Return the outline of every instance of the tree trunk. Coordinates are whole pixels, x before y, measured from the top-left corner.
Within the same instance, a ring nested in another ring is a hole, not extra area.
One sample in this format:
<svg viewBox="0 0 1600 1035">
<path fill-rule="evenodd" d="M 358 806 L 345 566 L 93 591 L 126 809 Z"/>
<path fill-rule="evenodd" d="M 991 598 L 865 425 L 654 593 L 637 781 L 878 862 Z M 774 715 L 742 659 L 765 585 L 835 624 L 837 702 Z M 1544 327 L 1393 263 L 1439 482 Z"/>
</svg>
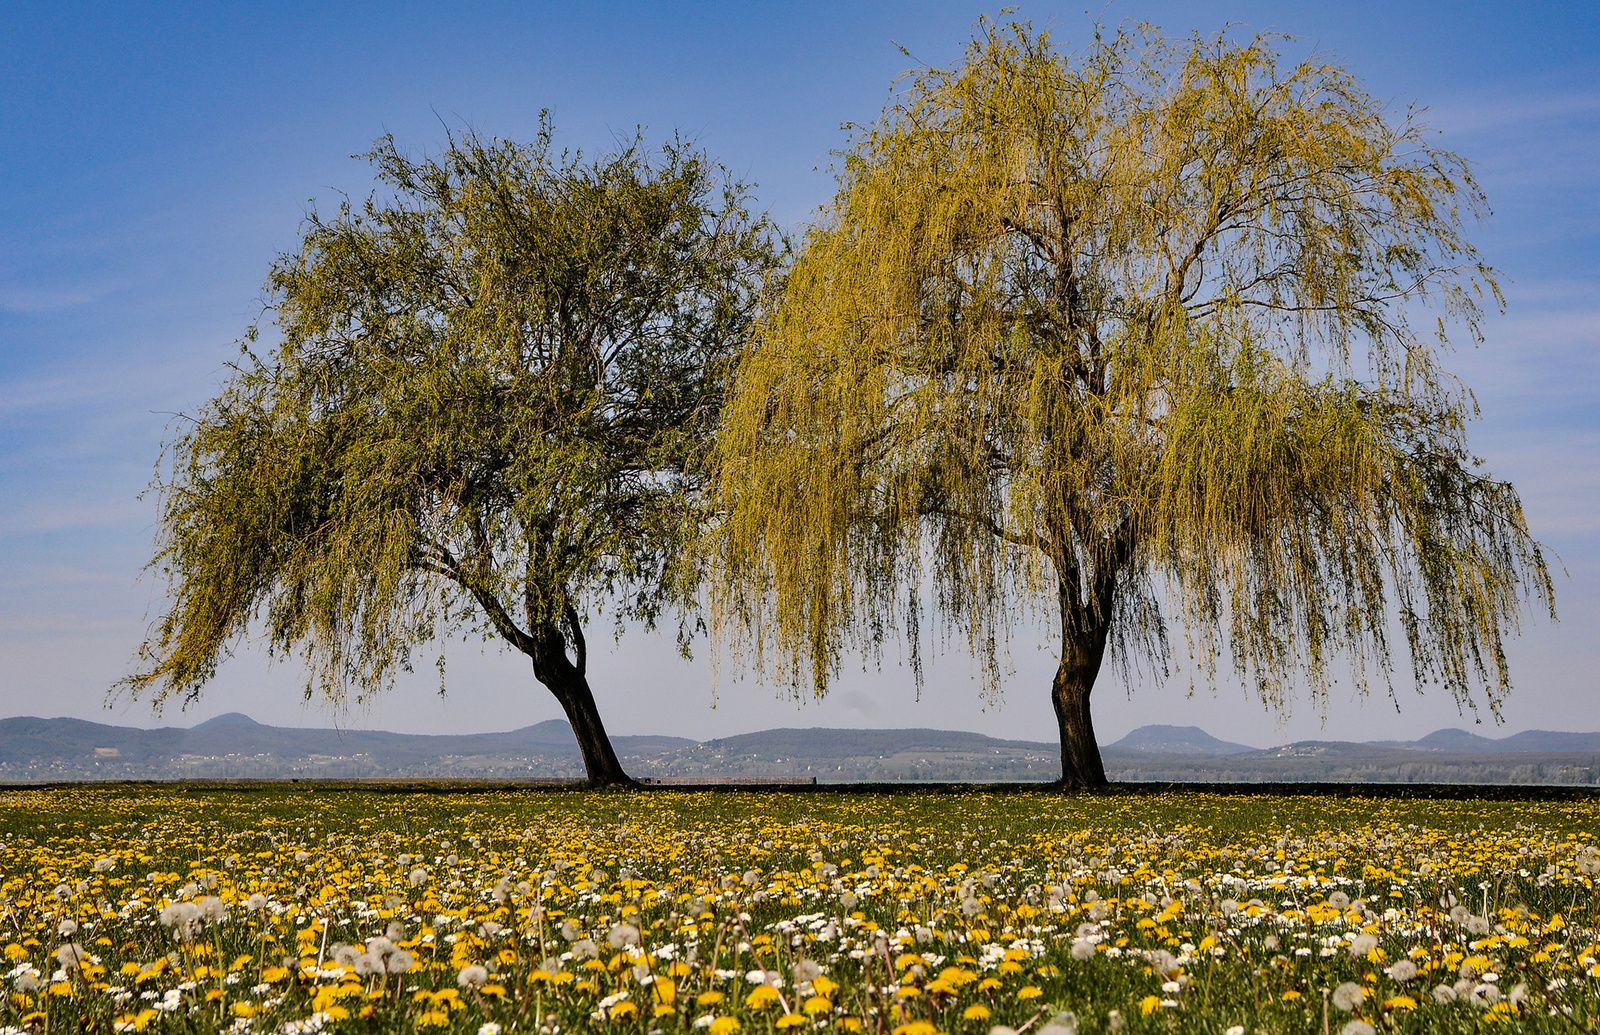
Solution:
<svg viewBox="0 0 1600 1035">
<path fill-rule="evenodd" d="M 1114 576 L 1097 578 L 1092 601 L 1086 604 L 1081 600 L 1074 579 L 1062 583 L 1059 594 L 1062 625 L 1062 647 L 1061 660 L 1052 683 L 1052 700 L 1059 726 L 1063 786 L 1076 789 L 1105 787 L 1108 783 L 1093 728 L 1090 705 L 1091 693 L 1101 667 L 1110 628 Z"/>
<path fill-rule="evenodd" d="M 595 786 L 635 786 L 636 782 L 623 770 L 607 734 L 586 677 L 568 664 L 566 672 L 545 684 L 563 707 L 581 752 L 589 783 Z"/>
<path fill-rule="evenodd" d="M 1061 747 L 1062 785 L 1078 789 L 1104 786 L 1108 784 L 1093 728 L 1090 706 L 1090 696 L 1100 663 L 1096 656 L 1091 664 L 1065 651 L 1052 684 L 1052 700 L 1058 721 Z"/>
<path fill-rule="evenodd" d="M 638 785 L 623 769 L 606 732 L 586 676 L 586 651 L 581 632 L 574 613 L 570 618 L 578 661 L 576 665 L 566 656 L 566 640 L 559 628 L 552 626 L 545 629 L 532 655 L 535 676 L 552 694 L 562 706 L 579 746 L 590 786 L 629 787 Z"/>
</svg>

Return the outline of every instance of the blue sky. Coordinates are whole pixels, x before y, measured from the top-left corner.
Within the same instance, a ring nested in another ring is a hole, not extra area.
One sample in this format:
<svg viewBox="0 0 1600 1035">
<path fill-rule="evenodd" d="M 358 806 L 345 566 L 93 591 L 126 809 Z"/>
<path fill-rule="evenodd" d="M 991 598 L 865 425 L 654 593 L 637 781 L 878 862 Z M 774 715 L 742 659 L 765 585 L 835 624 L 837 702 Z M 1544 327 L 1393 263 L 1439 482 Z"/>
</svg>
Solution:
<svg viewBox="0 0 1600 1035">
<path fill-rule="evenodd" d="M 243 647 L 197 707 L 156 720 L 142 704 L 102 708 L 107 687 L 124 673 L 163 587 L 139 576 L 153 537 L 154 500 L 143 499 L 171 413 L 192 409 L 216 390 L 240 333 L 260 312 L 260 286 L 273 255 L 292 246 L 308 205 L 367 190 L 367 167 L 350 159 L 386 131 L 414 150 L 437 148 L 448 126 L 525 139 L 549 107 L 561 144 L 601 150 L 640 125 L 655 139 L 680 130 L 757 186 L 757 199 L 784 225 L 797 226 L 830 195 L 829 154 L 845 140 L 841 122 L 873 118 L 908 59 L 937 65 L 956 61 L 982 6 L 951 3 L 655 4 L 9 4 L 0 31 L 0 556 L 0 714 L 70 715 L 137 725 L 189 723 L 235 709 L 275 723 L 325 725 L 331 716 L 301 705 L 297 670 Z M 1093 21 L 1150 20 L 1170 32 L 1215 31 L 1230 23 L 1291 33 L 1290 54 L 1314 50 L 1341 60 L 1384 100 L 1425 105 L 1443 143 L 1472 160 L 1495 213 L 1474 235 L 1503 278 L 1509 308 L 1487 322 L 1487 343 L 1455 352 L 1448 364 L 1475 389 L 1483 412 L 1470 437 L 1491 470 L 1519 485 L 1535 532 L 1558 555 L 1561 623 L 1535 622 L 1511 648 L 1516 687 L 1503 728 L 1600 729 L 1600 85 L 1600 8 L 1593 4 L 1389 3 L 1120 3 L 1098 8 L 1025 3 L 1017 11 L 1066 40 L 1085 38 Z M 829 701 L 797 707 L 757 684 L 721 676 L 714 710 L 712 665 L 678 661 L 668 638 L 631 634 L 592 666 L 601 708 L 614 732 L 709 736 L 779 725 L 921 725 L 1051 740 L 1047 638 L 1020 630 L 1003 705 L 983 707 L 964 656 L 935 661 L 919 700 L 904 670 L 847 675 Z M 1195 723 L 1230 739 L 1263 744 L 1296 737 L 1407 738 L 1463 721 L 1450 702 L 1400 689 L 1401 706 L 1335 695 L 1325 723 L 1305 701 L 1280 721 L 1229 684 L 1191 696 L 1182 676 L 1163 687 L 1102 685 L 1094 709 L 1103 741 L 1145 722 Z M 415 731 L 508 729 L 559 714 L 520 657 L 471 644 L 451 648 L 452 694 L 440 701 L 431 670 L 345 723 Z"/>
</svg>

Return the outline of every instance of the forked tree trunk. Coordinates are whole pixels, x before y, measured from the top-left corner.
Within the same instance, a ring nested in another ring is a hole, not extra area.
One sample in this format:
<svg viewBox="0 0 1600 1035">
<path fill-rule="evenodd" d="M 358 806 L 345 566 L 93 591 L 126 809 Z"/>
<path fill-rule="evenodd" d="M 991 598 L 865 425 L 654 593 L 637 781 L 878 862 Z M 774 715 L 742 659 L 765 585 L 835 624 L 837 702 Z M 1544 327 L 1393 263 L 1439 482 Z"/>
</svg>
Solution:
<svg viewBox="0 0 1600 1035">
<path fill-rule="evenodd" d="M 572 663 L 566 655 L 564 638 L 558 629 L 546 630 L 533 657 L 535 676 L 552 694 L 562 706 L 579 746 L 590 786 L 630 787 L 638 785 L 623 769 L 606 732 L 583 668 Z M 579 648 L 580 663 L 585 656 L 581 642 Z"/>
<path fill-rule="evenodd" d="M 1052 683 L 1052 700 L 1059 726 L 1063 786 L 1078 789 L 1103 787 L 1108 784 L 1093 726 L 1090 705 L 1091 693 L 1103 661 L 1110 625 L 1110 587 L 1098 596 L 1098 607 L 1086 607 L 1079 599 L 1076 588 L 1063 585 L 1060 594 L 1062 626 L 1062 647 L 1061 660 Z"/>
</svg>

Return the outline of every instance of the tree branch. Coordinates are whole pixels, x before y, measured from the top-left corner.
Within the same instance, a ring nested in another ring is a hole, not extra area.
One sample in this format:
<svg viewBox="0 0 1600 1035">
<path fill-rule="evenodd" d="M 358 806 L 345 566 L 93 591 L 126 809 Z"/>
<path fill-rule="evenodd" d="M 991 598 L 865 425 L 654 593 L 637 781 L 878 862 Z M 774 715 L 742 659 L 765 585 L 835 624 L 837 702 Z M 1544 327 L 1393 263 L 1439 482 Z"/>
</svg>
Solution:
<svg viewBox="0 0 1600 1035">
<path fill-rule="evenodd" d="M 415 562 L 417 568 L 448 579 L 470 595 L 480 606 L 497 632 L 517 649 L 531 658 L 535 655 L 535 643 L 531 636 L 518 628 L 497 598 L 465 575 L 454 558 L 445 547 L 432 543 L 424 543 Z M 431 552 L 433 557 L 425 555 Z"/>
<path fill-rule="evenodd" d="M 957 510 L 947 506 L 940 505 L 924 508 L 924 515 L 964 521 L 988 531 L 996 537 L 1014 545 L 1047 552 L 1047 543 L 1036 534 L 1026 534 L 1011 532 L 987 516 Z"/>
<path fill-rule="evenodd" d="M 586 676 L 587 651 L 585 638 L 581 626 L 580 617 L 574 606 L 569 602 L 565 608 L 565 619 L 571 633 L 573 642 L 576 668 L 579 676 Z"/>
</svg>

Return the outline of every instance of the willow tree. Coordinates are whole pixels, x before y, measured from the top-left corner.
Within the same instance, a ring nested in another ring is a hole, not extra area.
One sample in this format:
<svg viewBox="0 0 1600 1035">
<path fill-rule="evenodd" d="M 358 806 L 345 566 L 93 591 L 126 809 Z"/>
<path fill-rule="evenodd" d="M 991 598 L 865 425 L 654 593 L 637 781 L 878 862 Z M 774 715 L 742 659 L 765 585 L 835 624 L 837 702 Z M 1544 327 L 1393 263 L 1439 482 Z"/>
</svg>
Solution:
<svg viewBox="0 0 1600 1035">
<path fill-rule="evenodd" d="M 547 126 L 532 145 L 466 137 L 432 158 L 410 159 L 385 137 L 369 155 L 386 193 L 307 221 L 299 249 L 273 265 L 267 287 L 280 343 L 263 359 L 249 345 L 221 392 L 169 444 L 155 566 L 171 580 L 170 608 L 141 650 L 142 669 L 120 685 L 137 696 L 196 698 L 233 642 L 258 627 L 273 652 L 303 651 L 309 669 L 306 696 L 356 702 L 390 685 L 419 645 L 450 628 L 498 637 L 523 654 L 571 721 L 591 782 L 627 782 L 602 723 L 587 676 L 586 620 L 603 609 L 653 622 L 666 600 L 667 575 L 698 507 L 696 476 L 761 279 L 774 260 L 767 224 L 746 212 L 743 189 L 701 154 L 676 144 L 653 153 L 635 145 L 594 161 L 552 149 Z"/>
<path fill-rule="evenodd" d="M 982 22 L 960 66 L 916 72 L 842 155 L 837 192 L 796 255 L 780 300 L 761 318 L 724 412 L 715 473 L 723 518 L 708 546 L 716 624 L 740 654 L 820 694 L 847 650 L 879 651 L 886 637 L 903 636 L 917 661 L 919 613 L 929 590 L 945 637 L 964 631 L 990 694 L 999 692 L 997 653 L 1018 616 L 1060 624 L 1060 660 L 1051 685 L 1067 785 L 1105 782 L 1090 715 L 1090 695 L 1108 658 L 1128 669 L 1170 673 L 1173 626 L 1206 682 L 1226 657 L 1269 706 L 1283 707 L 1302 676 L 1320 705 L 1346 662 L 1363 694 L 1380 679 L 1393 696 L 1393 644 L 1402 634 L 1417 684 L 1440 683 L 1463 707 L 1495 709 L 1510 686 L 1502 644 L 1526 611 L 1551 602 L 1549 576 L 1511 485 L 1491 478 L 1468 451 L 1463 429 L 1476 404 L 1439 363 L 1453 336 L 1478 340 L 1481 306 L 1501 302 L 1492 275 L 1463 233 L 1484 202 L 1462 159 L 1437 148 L 1412 113 L 1386 110 L 1339 67 L 1317 60 L 1285 63 L 1273 37 L 1167 39 L 1151 28 L 1117 34 L 1070 53 L 1027 26 Z"/>
</svg>

